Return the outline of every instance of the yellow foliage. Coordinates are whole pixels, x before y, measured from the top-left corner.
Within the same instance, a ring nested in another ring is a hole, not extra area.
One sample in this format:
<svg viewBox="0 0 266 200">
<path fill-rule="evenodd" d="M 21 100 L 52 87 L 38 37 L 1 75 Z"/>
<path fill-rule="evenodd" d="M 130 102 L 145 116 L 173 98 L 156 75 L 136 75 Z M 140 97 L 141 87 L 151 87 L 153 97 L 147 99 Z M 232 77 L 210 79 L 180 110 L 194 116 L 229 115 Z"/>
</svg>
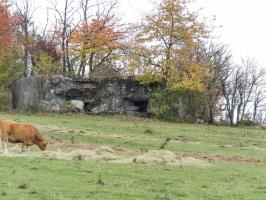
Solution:
<svg viewBox="0 0 266 200">
<path fill-rule="evenodd" d="M 204 80 L 209 72 L 206 63 L 198 63 L 197 59 L 196 50 L 199 40 L 208 37 L 208 32 L 205 24 L 201 23 L 197 20 L 197 14 L 187 11 L 187 4 L 176 0 L 163 0 L 155 13 L 146 15 L 146 16 L 139 27 L 140 31 L 138 32 L 134 46 L 135 50 L 131 55 L 130 66 L 134 68 L 135 74 L 146 81 L 151 80 L 162 81 L 166 83 L 169 90 L 188 90 L 203 91 L 205 87 L 204 84 Z"/>
<path fill-rule="evenodd" d="M 52 57 L 43 52 L 41 52 L 39 56 L 39 61 L 38 65 L 39 69 L 39 73 L 43 75 L 46 75 L 58 73 L 60 69 L 60 66 L 56 63 L 54 62 Z"/>
</svg>

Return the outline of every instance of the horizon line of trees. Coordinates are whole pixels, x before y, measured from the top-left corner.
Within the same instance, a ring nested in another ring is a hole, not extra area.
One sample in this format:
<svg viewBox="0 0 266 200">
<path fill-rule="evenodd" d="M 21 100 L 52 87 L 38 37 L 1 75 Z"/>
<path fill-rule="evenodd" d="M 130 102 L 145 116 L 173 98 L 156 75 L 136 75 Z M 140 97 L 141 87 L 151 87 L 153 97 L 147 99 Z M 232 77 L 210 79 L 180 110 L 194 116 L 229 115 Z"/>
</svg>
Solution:
<svg viewBox="0 0 266 200">
<path fill-rule="evenodd" d="M 124 77 L 133 76 L 142 83 L 160 83 L 160 87 L 152 94 L 150 110 L 156 117 L 173 121 L 186 121 L 193 122 L 200 120 L 213 124 L 219 117 L 232 125 L 244 123 L 264 124 L 266 120 L 265 107 L 265 92 L 263 88 L 265 81 L 265 72 L 254 60 L 247 58 L 242 60 L 241 64 L 235 64 L 227 46 L 219 42 L 213 42 L 212 37 L 213 24 L 199 20 L 199 13 L 189 11 L 186 1 L 172 0 L 161 0 L 153 11 L 144 15 L 141 23 L 129 24 L 123 24 L 117 15 L 117 0 L 64 0 L 63 7 L 59 6 L 56 0 L 50 0 L 50 6 L 47 10 L 47 20 L 43 28 L 37 26 L 34 18 L 36 11 L 33 0 L 0 0 L 0 100 L 3 105 L 7 104 L 7 86 L 16 79 L 25 76 L 60 74 L 83 77 L 112 76 Z M 52 23 L 49 17 L 52 12 L 54 19 Z"/>
</svg>

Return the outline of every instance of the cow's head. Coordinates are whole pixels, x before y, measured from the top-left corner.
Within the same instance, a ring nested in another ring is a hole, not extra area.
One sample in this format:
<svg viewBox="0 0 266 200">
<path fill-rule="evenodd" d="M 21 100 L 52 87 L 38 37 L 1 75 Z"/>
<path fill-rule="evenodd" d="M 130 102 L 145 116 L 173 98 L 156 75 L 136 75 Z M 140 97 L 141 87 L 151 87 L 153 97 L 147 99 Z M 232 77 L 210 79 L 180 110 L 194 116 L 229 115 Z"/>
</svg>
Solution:
<svg viewBox="0 0 266 200">
<path fill-rule="evenodd" d="M 48 142 L 43 140 L 44 141 L 38 142 L 38 144 L 39 148 L 43 151 L 47 148 Z"/>
</svg>

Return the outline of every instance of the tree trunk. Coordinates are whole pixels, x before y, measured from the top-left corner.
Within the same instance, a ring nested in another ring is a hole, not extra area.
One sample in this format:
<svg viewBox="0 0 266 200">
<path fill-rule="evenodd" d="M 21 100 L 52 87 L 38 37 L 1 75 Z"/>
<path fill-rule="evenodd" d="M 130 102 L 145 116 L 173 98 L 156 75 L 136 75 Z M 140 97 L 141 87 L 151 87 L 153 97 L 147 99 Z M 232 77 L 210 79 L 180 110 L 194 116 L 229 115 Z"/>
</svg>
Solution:
<svg viewBox="0 0 266 200">
<path fill-rule="evenodd" d="M 81 58 L 81 60 L 78 72 L 78 76 L 82 76 L 80 75 L 84 76 L 85 75 L 86 61 L 86 57 L 85 53 L 82 53 Z"/>
<path fill-rule="evenodd" d="M 91 74 L 94 70 L 93 67 L 93 65 L 94 53 L 92 52 L 90 55 L 89 64 L 89 68 Z"/>
<path fill-rule="evenodd" d="M 66 50 L 65 48 L 66 52 L 66 62 L 67 68 L 69 73 L 72 73 L 73 72 L 72 67 L 70 63 L 69 54 L 69 42 L 67 38 L 66 43 Z"/>
<path fill-rule="evenodd" d="M 240 118 L 241 114 L 241 109 L 242 105 L 241 104 L 237 106 L 237 117 L 236 124 L 238 125 L 240 121 L 242 121 L 241 117 L 242 118 L 241 116 Z"/>
<path fill-rule="evenodd" d="M 232 110 L 228 110 L 229 121 L 231 126 L 235 125 L 234 124 L 234 109 L 230 109 Z"/>
<path fill-rule="evenodd" d="M 208 123 L 210 124 L 214 124 L 214 120 L 213 107 L 211 106 L 209 106 L 209 116 Z"/>
<path fill-rule="evenodd" d="M 65 39 L 63 36 L 61 45 L 62 59 L 62 68 L 64 75 L 66 72 L 66 65 L 65 50 Z"/>
</svg>

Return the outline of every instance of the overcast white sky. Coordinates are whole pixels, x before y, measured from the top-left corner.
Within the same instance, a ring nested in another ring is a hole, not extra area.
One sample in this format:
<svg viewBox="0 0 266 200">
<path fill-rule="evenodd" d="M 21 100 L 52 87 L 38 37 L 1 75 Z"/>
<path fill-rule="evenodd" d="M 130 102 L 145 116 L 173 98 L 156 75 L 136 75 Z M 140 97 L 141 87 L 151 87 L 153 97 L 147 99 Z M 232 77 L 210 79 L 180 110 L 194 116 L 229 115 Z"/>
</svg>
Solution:
<svg viewBox="0 0 266 200">
<path fill-rule="evenodd" d="M 215 34 L 218 36 L 220 41 L 228 45 L 231 50 L 236 61 L 239 61 L 241 57 L 246 57 L 255 58 L 262 67 L 266 68 L 266 59 L 263 58 L 266 53 L 265 47 L 266 43 L 266 10 L 265 12 L 266 5 L 266 1 L 262 0 L 196 0 L 196 3 L 191 3 L 190 7 L 194 10 L 202 9 L 200 12 L 201 16 L 209 17 L 211 20 L 214 14 L 217 19 L 215 23 L 218 27 L 220 25 L 223 27 L 216 30 Z M 155 0 L 119 0 L 119 6 L 118 10 L 121 14 L 124 21 L 130 22 L 139 21 L 143 15 L 153 9 Z M 37 6 L 47 7 L 49 0 L 36 0 Z M 40 12 L 37 12 L 39 18 L 44 18 Z M 64 0 L 57 0 L 61 3 Z"/>
<path fill-rule="evenodd" d="M 215 35 L 219 37 L 219 40 L 226 44 L 228 44 L 237 62 L 243 57 L 255 58 L 262 67 L 266 68 L 266 19 L 266 0 L 198 0 L 190 5 L 193 10 L 197 10 L 201 8 L 200 14 L 211 19 L 214 14 L 216 17 L 215 25 L 223 27 L 215 30 Z M 127 20 L 139 20 L 144 13 L 152 9 L 151 0 L 121 0 L 121 7 Z"/>
<path fill-rule="evenodd" d="M 262 0 L 197 0 L 197 6 L 205 8 L 201 11 L 206 15 L 217 15 L 217 21 L 216 23 L 223 26 L 222 28 L 216 31 L 216 34 L 220 36 L 220 40 L 224 42 L 229 45 L 236 59 L 238 60 L 242 57 L 246 57 L 255 58 L 262 67 L 266 68 L 265 52 L 266 38 L 266 22 L 265 24 L 266 14 L 265 10 L 266 6 L 266 1 Z"/>
</svg>

